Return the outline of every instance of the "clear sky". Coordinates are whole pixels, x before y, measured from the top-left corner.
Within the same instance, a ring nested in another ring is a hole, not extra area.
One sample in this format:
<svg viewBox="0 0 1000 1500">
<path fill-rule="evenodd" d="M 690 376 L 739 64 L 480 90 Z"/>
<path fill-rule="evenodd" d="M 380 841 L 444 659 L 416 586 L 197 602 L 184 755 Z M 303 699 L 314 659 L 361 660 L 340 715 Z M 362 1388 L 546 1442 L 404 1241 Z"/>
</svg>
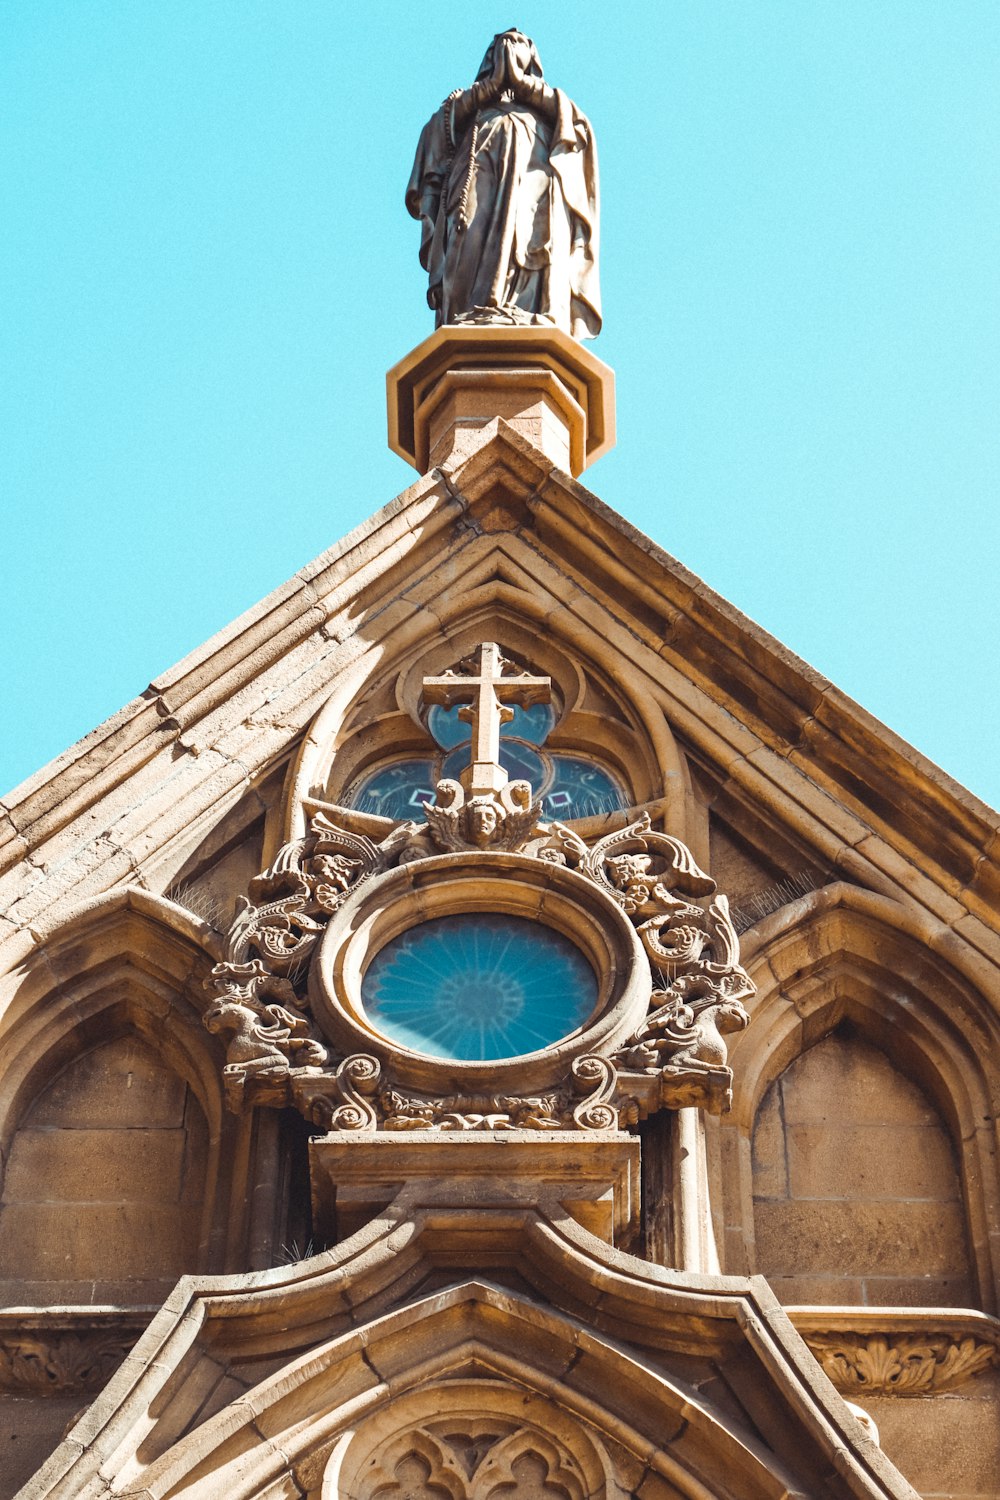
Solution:
<svg viewBox="0 0 1000 1500">
<path fill-rule="evenodd" d="M 0 498 L 3 544 L 0 788 L 10 788 L 145 688 L 147 683 L 406 486 L 414 474 L 385 447 L 384 371 L 433 328 L 403 192 L 420 126 L 451 88 L 470 82 L 492 33 L 514 23 L 535 37 L 549 81 L 566 89 L 594 122 L 602 164 L 604 333 L 592 348 L 617 370 L 619 445 L 583 481 L 739 607 L 979 795 L 1000 804 L 998 677 L 1000 444 L 1000 7 L 996 0 L 682 0 L 604 6 L 525 0 L 514 10 L 452 0 L 349 6 L 330 0 L 0 0 Z"/>
</svg>

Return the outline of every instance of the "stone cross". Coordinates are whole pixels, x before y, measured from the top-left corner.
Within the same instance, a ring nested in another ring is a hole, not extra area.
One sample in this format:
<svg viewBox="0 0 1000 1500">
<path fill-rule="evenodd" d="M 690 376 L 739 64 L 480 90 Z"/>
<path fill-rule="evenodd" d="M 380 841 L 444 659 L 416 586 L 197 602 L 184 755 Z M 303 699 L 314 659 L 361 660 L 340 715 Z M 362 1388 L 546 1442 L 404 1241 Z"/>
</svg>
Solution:
<svg viewBox="0 0 1000 1500">
<path fill-rule="evenodd" d="M 459 718 L 472 724 L 471 763 L 461 774 L 460 780 L 467 794 L 478 796 L 497 791 L 507 783 L 508 776 L 499 763 L 500 727 L 513 717 L 512 702 L 524 707 L 535 703 L 551 701 L 551 679 L 514 671 L 495 642 L 484 642 L 478 649 L 477 659 L 462 663 L 462 671 L 450 670 L 441 676 L 424 678 L 422 692 L 426 703 L 450 707 L 460 703 Z"/>
</svg>

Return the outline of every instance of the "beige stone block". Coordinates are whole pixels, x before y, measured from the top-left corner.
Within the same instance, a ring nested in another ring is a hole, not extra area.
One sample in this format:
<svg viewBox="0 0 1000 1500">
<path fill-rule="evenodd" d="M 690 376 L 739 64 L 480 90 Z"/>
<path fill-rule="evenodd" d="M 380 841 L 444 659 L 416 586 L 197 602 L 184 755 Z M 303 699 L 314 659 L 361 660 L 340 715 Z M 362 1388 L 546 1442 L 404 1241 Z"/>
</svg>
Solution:
<svg viewBox="0 0 1000 1500">
<path fill-rule="evenodd" d="M 923 1496 L 974 1496 L 992 1500 L 1000 1493 L 1000 1406 L 996 1390 L 996 1377 L 979 1377 L 965 1389 L 936 1396 L 911 1399 L 896 1397 L 867 1397 L 863 1403 L 879 1427 L 882 1450 Z"/>
<path fill-rule="evenodd" d="M 38 1203 L 12 1203 L 0 1207 L 0 1266 L 9 1274 L 27 1276 L 35 1280 L 97 1279 L 110 1280 L 178 1275 L 193 1268 L 198 1226 L 195 1216 L 175 1208 L 132 1203 L 73 1205 Z"/>
<path fill-rule="evenodd" d="M 832 1038 L 803 1053 L 781 1080 L 784 1119 L 788 1125 L 829 1123 L 833 1126 L 872 1124 L 939 1125 L 939 1117 L 920 1089 L 896 1070 L 883 1052 L 867 1044 Z"/>
<path fill-rule="evenodd" d="M 41 1466 L 59 1443 L 65 1430 L 77 1413 L 89 1405 L 92 1395 L 77 1391 L 40 1398 L 0 1393 L 0 1500 L 8 1500 Z"/>
<path fill-rule="evenodd" d="M 4 1201 L 60 1202 L 70 1204 L 125 1200 L 165 1205 L 180 1199 L 186 1135 L 183 1130 L 129 1130 L 24 1130 L 16 1136 L 4 1185 Z"/>
<path fill-rule="evenodd" d="M 819 1274 L 813 1275 L 786 1275 L 765 1273 L 770 1286 L 781 1303 L 787 1306 L 859 1306 L 865 1303 L 865 1284 L 861 1278 Z"/>
<path fill-rule="evenodd" d="M 762 1199 L 782 1199 L 788 1196 L 789 1180 L 786 1160 L 785 1135 L 780 1110 L 780 1096 L 777 1088 L 772 1087 L 767 1093 L 757 1116 L 753 1137 L 752 1155 L 754 1195 Z"/>
<path fill-rule="evenodd" d="M 860 1304 L 887 1307 L 975 1307 L 976 1299 L 969 1274 L 956 1273 L 933 1276 L 916 1275 L 908 1278 L 864 1276 Z"/>
<path fill-rule="evenodd" d="M 19 1307 L 93 1306 L 98 1307 L 116 1305 L 153 1311 L 159 1308 L 174 1288 L 179 1273 L 173 1272 L 154 1278 L 125 1277 L 114 1279 L 32 1279 L 20 1277 L 0 1277 L 0 1309 Z M 8 1269 L 0 1262 L 2 1269 Z"/>
<path fill-rule="evenodd" d="M 931 1126 L 854 1126 L 843 1124 L 833 1129 L 826 1125 L 791 1125 L 787 1131 L 788 1179 L 790 1196 L 797 1199 L 841 1197 L 883 1200 L 912 1199 L 958 1201 L 959 1184 L 951 1147 L 942 1129 Z M 760 1197 L 777 1196 L 758 1188 L 755 1154 L 755 1194 Z"/>
<path fill-rule="evenodd" d="M 957 1205 L 916 1202 L 879 1203 L 815 1200 L 808 1202 L 756 1202 L 755 1217 L 758 1266 L 764 1275 L 832 1273 L 857 1276 L 873 1273 L 899 1277 L 939 1275 L 964 1271 L 966 1257 L 963 1219 Z"/>
<path fill-rule="evenodd" d="M 116 1129 L 132 1127 L 177 1127 L 183 1123 L 186 1094 L 186 1083 L 159 1060 L 151 1049 L 137 1037 L 124 1037 L 88 1052 L 57 1076 L 27 1117 L 32 1129 L 44 1126 L 86 1129 Z"/>
</svg>

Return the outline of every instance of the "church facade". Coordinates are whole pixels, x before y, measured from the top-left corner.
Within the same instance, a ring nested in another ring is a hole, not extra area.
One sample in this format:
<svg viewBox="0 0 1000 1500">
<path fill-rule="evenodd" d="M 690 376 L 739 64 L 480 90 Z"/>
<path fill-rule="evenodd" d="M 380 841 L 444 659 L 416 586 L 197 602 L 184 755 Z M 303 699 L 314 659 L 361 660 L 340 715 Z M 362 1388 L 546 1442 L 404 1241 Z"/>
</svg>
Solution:
<svg viewBox="0 0 1000 1500">
<path fill-rule="evenodd" d="M 539 1499 L 1000 1496 L 998 829 L 995 817 L 571 478 L 614 442 L 612 374 L 558 329 L 443 327 L 389 374 L 390 443 L 419 470 L 414 485 L 16 793 L 3 808 L 0 1051 L 0 1495 L 189 1497 Z"/>
</svg>

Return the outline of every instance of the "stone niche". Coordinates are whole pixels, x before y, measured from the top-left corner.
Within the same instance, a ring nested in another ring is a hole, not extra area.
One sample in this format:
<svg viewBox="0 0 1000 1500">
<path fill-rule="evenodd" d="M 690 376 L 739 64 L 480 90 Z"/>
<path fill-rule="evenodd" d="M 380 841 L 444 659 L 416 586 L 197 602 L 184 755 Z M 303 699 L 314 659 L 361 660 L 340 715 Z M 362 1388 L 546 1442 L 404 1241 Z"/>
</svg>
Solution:
<svg viewBox="0 0 1000 1500">
<path fill-rule="evenodd" d="M 791 1063 L 767 1091 L 756 1119 L 753 1138 L 753 1185 L 757 1264 L 783 1302 L 897 1306 L 970 1306 L 974 1304 L 961 1184 L 954 1146 L 942 1119 L 924 1091 L 892 1065 L 883 1052 L 847 1028 L 833 1032 Z"/>
<path fill-rule="evenodd" d="M 50 1080 L 21 1119 L 12 1144 L 0 1202 L 0 1258 L 4 1304 L 158 1303 L 178 1277 L 197 1263 L 208 1140 L 206 1119 L 189 1086 L 139 1036 L 127 1033 L 86 1051 Z"/>
</svg>

